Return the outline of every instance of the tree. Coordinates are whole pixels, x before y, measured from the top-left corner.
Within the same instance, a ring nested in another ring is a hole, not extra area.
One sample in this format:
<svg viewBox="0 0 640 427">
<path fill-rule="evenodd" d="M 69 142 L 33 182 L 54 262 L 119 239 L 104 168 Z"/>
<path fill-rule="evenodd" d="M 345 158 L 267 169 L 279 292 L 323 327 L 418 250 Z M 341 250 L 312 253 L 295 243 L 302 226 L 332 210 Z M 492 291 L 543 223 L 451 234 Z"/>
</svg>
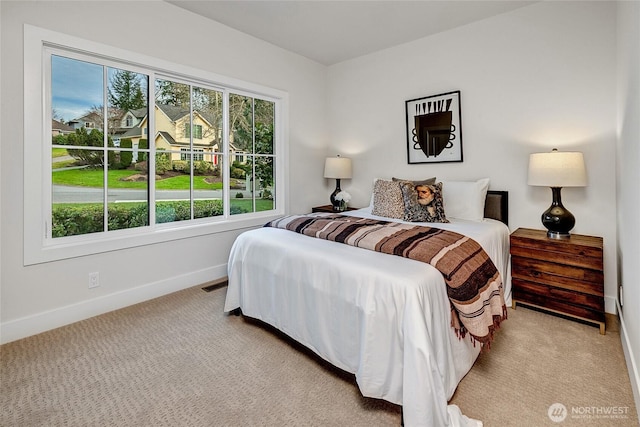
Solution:
<svg viewBox="0 0 640 427">
<path fill-rule="evenodd" d="M 188 107 L 190 102 L 190 89 L 189 85 L 173 82 L 169 80 L 164 80 L 156 79 L 155 86 L 155 98 L 157 103 L 181 107 Z"/>
<path fill-rule="evenodd" d="M 107 108 L 107 124 L 108 134 L 112 135 L 119 129 L 120 125 L 120 121 L 122 117 L 123 112 L 119 108 Z M 85 114 L 85 116 L 93 116 L 98 124 L 98 128 L 102 130 L 104 118 L 104 109 L 102 105 L 97 106 L 93 105 Z"/>
<path fill-rule="evenodd" d="M 256 156 L 255 167 L 256 176 L 262 188 L 265 189 L 273 185 L 273 158 L 265 156 Z M 261 123 L 258 123 L 255 128 L 256 136 L 256 153 L 273 153 L 273 125 L 265 125 Z"/>
<path fill-rule="evenodd" d="M 100 149 L 67 149 L 68 154 L 80 161 L 82 164 L 94 167 L 102 166 L 104 159 L 102 147 L 104 143 L 104 134 L 100 131 L 96 129 L 92 129 L 90 133 L 84 128 L 79 128 L 72 134 L 67 135 L 67 144 L 70 145 L 84 147 L 96 147 Z M 113 145 L 111 138 L 109 136 L 108 141 L 108 146 L 112 147 Z"/>
<path fill-rule="evenodd" d="M 111 107 L 117 108 L 123 111 L 134 110 L 147 106 L 146 97 L 144 93 L 140 75 L 136 73 L 124 70 L 117 70 L 111 77 L 109 82 L 108 93 L 109 103 Z"/>
<path fill-rule="evenodd" d="M 64 119 L 62 115 L 56 108 L 52 108 L 51 118 L 59 122 L 64 123 Z"/>
</svg>

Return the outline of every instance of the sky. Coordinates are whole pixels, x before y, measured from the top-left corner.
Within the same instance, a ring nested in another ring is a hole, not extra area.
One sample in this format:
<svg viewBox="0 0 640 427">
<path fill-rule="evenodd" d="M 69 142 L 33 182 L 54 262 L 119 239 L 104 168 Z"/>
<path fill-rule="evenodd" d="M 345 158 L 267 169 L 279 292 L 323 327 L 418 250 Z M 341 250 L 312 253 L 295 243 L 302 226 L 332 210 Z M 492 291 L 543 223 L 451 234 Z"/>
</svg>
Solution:
<svg viewBox="0 0 640 427">
<path fill-rule="evenodd" d="M 103 75 L 106 67 L 109 82 L 118 69 L 60 56 L 51 55 L 51 84 L 52 108 L 64 122 L 84 116 L 92 107 L 104 105 Z"/>
<path fill-rule="evenodd" d="M 100 106 L 104 104 L 103 85 L 103 67 L 99 65 L 59 56 L 52 55 L 52 75 L 51 79 L 52 101 L 52 108 L 65 122 L 83 116 L 93 106 Z"/>
</svg>

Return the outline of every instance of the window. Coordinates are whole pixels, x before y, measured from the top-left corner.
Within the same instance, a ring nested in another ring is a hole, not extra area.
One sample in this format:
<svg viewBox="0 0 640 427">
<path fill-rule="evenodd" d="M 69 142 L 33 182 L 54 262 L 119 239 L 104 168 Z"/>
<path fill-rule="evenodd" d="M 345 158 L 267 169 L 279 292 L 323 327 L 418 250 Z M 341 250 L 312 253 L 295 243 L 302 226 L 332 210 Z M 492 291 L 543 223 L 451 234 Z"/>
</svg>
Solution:
<svg viewBox="0 0 640 427">
<path fill-rule="evenodd" d="M 246 193 L 253 201 L 251 208 L 252 212 L 269 209 L 273 200 L 275 189 L 274 166 L 274 103 L 244 95 L 232 93 L 229 97 L 230 122 L 230 143 L 244 154 L 242 162 L 237 160 L 233 163 L 231 176 L 246 180 Z"/>
<path fill-rule="evenodd" d="M 202 125 L 193 125 L 194 135 L 194 139 L 202 139 L 202 129 L 203 129 Z M 184 134 L 185 133 L 184 137 L 188 139 L 191 135 L 191 127 L 187 126 L 186 125 Z"/>
<path fill-rule="evenodd" d="M 286 114 L 286 93 L 248 83 L 240 90 L 238 82 L 180 65 L 169 66 L 164 62 L 138 54 L 27 26 L 25 33 L 25 69 L 42 70 L 25 77 L 25 113 L 38 118 L 39 126 L 25 126 L 25 146 L 42 159 L 43 169 L 25 176 L 25 223 L 34 224 L 25 234 L 25 263 L 29 264 L 263 224 L 267 219 L 284 213 L 283 182 L 280 164 L 286 135 L 281 116 Z M 53 111 L 67 122 L 79 116 L 85 125 L 69 135 L 52 135 L 51 122 Z M 51 167 L 60 155 L 72 158 L 72 167 Z M 45 102 L 44 116 L 40 105 L 42 97 L 32 87 L 41 87 Z M 242 160 L 238 162 L 235 147 L 241 147 Z M 27 164 L 34 160 L 25 158 L 25 170 L 33 170 Z"/>
</svg>

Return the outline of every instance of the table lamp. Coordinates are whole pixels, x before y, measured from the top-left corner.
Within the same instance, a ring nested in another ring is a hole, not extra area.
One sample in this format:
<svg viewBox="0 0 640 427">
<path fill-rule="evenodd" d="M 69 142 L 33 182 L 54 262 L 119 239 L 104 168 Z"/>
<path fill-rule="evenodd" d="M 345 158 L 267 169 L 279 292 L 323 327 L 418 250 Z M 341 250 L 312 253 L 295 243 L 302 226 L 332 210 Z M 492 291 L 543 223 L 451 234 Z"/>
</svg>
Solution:
<svg viewBox="0 0 640 427">
<path fill-rule="evenodd" d="M 575 226 L 575 217 L 563 206 L 561 198 L 561 187 L 584 187 L 587 183 L 587 178 L 583 155 L 581 152 L 560 152 L 555 148 L 551 152 L 531 154 L 529 159 L 528 174 L 528 184 L 534 186 L 545 186 L 551 188 L 553 200 L 551 206 L 541 215 L 542 223 L 548 231 L 546 236 L 556 239 L 566 239 L 570 237 L 569 231 Z"/>
<path fill-rule="evenodd" d="M 347 179 L 352 177 L 352 164 L 350 158 L 343 158 L 338 155 L 335 157 L 327 157 L 325 161 L 324 174 L 324 178 L 332 178 L 336 179 L 336 187 L 330 198 L 331 203 L 336 211 L 338 210 L 338 202 L 335 198 L 337 194 L 341 191 L 340 184 L 340 179 Z"/>
</svg>

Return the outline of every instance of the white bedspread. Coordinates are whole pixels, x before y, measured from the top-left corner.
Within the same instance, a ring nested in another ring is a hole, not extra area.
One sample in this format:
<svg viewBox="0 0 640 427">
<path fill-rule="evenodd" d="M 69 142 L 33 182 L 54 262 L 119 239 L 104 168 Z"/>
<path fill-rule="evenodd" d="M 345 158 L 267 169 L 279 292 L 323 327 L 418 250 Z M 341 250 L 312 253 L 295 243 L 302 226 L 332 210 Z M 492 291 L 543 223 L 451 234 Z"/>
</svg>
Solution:
<svg viewBox="0 0 640 427">
<path fill-rule="evenodd" d="M 469 338 L 459 340 L 450 325 L 451 311 L 443 278 L 437 270 L 428 264 L 315 238 L 276 228 L 262 228 L 240 234 L 232 248 L 228 265 L 229 282 L 224 312 L 241 308 L 244 315 L 262 320 L 282 331 L 337 367 L 354 374 L 363 396 L 383 399 L 403 406 L 404 421 L 406 426 L 476 426 L 481 424 L 462 415 L 456 406 L 447 404 L 459 382 L 472 366 L 479 353 L 479 346 L 474 347 Z M 429 224 L 468 235 L 480 243 L 503 275 L 506 299 L 510 300 L 509 253 L 509 230 L 504 224 L 490 219 L 482 222 L 458 221 L 447 224 Z M 365 209 L 348 214 L 376 218 Z"/>
</svg>

